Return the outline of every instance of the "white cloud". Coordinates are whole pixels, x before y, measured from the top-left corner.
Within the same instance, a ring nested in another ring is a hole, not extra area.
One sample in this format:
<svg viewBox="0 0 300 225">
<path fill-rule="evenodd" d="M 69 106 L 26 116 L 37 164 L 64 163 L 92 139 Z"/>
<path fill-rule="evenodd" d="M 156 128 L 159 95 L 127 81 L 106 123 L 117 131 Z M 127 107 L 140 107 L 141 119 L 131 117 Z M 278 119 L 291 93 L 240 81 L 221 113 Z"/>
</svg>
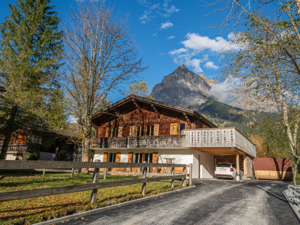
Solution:
<svg viewBox="0 0 300 225">
<path fill-rule="evenodd" d="M 205 67 L 211 69 L 216 69 L 220 68 L 213 63 L 215 62 L 213 62 L 209 61 L 211 62 L 206 62 L 204 66 Z"/>
<path fill-rule="evenodd" d="M 157 33 L 154 33 L 153 36 L 157 36 Z"/>
<path fill-rule="evenodd" d="M 183 53 L 186 53 L 188 50 L 184 48 L 179 48 L 181 49 L 174 50 L 169 52 L 170 55 L 179 55 Z"/>
<path fill-rule="evenodd" d="M 230 41 L 228 41 L 221 37 L 217 37 L 214 39 L 210 39 L 209 37 L 205 36 L 200 36 L 199 34 L 193 33 L 189 33 L 187 35 L 186 34 L 187 40 L 181 42 L 185 47 L 190 49 L 195 50 L 200 52 L 207 49 L 212 51 L 214 52 L 232 49 L 237 49 L 238 47 L 239 46 L 235 45 Z"/>
<path fill-rule="evenodd" d="M 186 40 L 182 41 L 181 43 L 183 47 L 168 52 L 173 57 L 173 61 L 177 64 L 185 64 L 192 67 L 196 72 L 202 72 L 200 63 L 205 63 L 204 66 L 209 69 L 218 69 L 218 66 L 209 60 L 208 54 L 222 51 L 227 50 L 237 50 L 241 48 L 241 46 L 234 44 L 234 40 L 236 40 L 237 36 L 231 32 L 226 39 L 222 37 L 210 38 L 206 36 L 202 36 L 198 34 L 189 32 L 186 36 Z"/>
<path fill-rule="evenodd" d="M 174 39 L 176 37 L 174 36 L 171 36 L 167 37 L 167 39 Z"/>
<path fill-rule="evenodd" d="M 171 15 L 172 14 L 181 11 L 173 5 L 172 5 L 169 7 L 168 5 L 171 0 L 164 0 L 162 4 L 160 3 L 153 4 L 149 2 L 146 0 L 138 0 L 140 4 L 147 8 L 144 10 L 144 14 L 138 19 L 143 23 L 145 23 L 149 21 L 157 15 L 163 17 L 170 17 Z"/>
<path fill-rule="evenodd" d="M 172 23 L 168 21 L 164 23 L 161 23 L 161 29 L 165 29 L 169 28 L 173 26 L 173 23 Z"/>
</svg>

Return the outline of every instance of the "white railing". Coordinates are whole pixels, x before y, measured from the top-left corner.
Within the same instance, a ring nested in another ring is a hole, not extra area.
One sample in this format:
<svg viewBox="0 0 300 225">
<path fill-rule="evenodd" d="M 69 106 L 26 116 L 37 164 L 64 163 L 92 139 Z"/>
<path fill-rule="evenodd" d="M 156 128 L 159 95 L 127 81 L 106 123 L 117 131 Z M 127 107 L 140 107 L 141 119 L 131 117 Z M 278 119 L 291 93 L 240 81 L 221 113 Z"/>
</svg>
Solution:
<svg viewBox="0 0 300 225">
<path fill-rule="evenodd" d="M 181 131 L 185 136 L 185 147 L 218 147 L 222 148 L 227 147 L 237 148 L 249 154 L 254 157 L 256 157 L 256 149 L 255 145 L 242 135 L 239 131 L 234 128 L 212 128 L 206 129 L 200 128 L 202 129 L 188 129 Z"/>
</svg>

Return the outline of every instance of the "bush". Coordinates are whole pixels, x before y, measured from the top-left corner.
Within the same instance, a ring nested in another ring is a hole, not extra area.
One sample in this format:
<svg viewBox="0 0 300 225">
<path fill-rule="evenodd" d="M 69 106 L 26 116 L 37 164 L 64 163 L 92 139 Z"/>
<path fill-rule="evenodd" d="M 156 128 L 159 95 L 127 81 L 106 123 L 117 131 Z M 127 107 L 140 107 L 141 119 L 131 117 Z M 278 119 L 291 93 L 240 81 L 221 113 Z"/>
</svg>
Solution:
<svg viewBox="0 0 300 225">
<path fill-rule="evenodd" d="M 68 161 L 70 160 L 70 156 L 69 151 L 65 149 L 60 149 L 62 150 L 59 150 L 56 156 L 56 159 L 54 160 L 61 161 Z"/>
<path fill-rule="evenodd" d="M 29 151 L 27 160 L 38 160 L 39 156 L 39 152 L 30 152 Z"/>
</svg>

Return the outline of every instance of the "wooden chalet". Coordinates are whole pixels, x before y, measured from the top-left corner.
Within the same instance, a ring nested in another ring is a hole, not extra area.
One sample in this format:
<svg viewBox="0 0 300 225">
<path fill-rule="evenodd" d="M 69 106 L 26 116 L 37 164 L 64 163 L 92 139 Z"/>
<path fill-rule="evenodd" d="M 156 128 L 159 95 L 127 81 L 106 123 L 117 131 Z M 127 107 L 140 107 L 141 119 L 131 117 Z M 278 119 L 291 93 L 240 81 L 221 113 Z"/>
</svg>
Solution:
<svg viewBox="0 0 300 225">
<path fill-rule="evenodd" d="M 119 101 L 101 110 L 93 115 L 92 120 L 92 124 L 96 131 L 96 138 L 92 138 L 91 149 L 95 150 L 94 160 L 99 160 L 102 162 L 136 162 L 169 163 L 188 164 L 193 162 L 193 178 L 213 178 L 215 165 L 220 162 L 229 162 L 236 163 L 243 171 L 244 176 L 248 177 L 252 177 L 252 163 L 253 159 L 256 155 L 255 145 L 246 138 L 236 128 L 219 128 L 200 114 L 193 110 L 134 95 L 130 95 Z M 139 172 L 141 168 L 128 168 L 124 171 L 131 172 Z M 165 172 L 164 168 L 160 168 L 156 171 L 152 170 L 148 172 L 157 172 L 161 173 Z M 111 171 L 122 171 L 116 168 Z"/>
</svg>

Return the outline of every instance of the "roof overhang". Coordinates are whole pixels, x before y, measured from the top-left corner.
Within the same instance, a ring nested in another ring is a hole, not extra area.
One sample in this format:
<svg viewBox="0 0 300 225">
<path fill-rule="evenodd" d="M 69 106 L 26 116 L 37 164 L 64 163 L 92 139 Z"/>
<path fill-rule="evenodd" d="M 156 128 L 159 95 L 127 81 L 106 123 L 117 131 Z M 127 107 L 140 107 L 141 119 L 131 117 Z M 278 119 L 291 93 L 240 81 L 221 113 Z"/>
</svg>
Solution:
<svg viewBox="0 0 300 225">
<path fill-rule="evenodd" d="M 130 95 L 112 104 L 95 113 L 92 117 L 92 123 L 98 126 L 100 126 L 105 123 L 118 119 L 121 119 L 123 114 L 124 115 L 135 110 L 141 110 L 141 109 L 153 112 L 157 114 L 158 116 L 163 115 L 168 116 L 192 123 L 202 122 L 204 124 L 210 127 L 218 127 L 208 120 L 196 111 L 182 107 L 162 102 L 134 95 Z"/>
</svg>

